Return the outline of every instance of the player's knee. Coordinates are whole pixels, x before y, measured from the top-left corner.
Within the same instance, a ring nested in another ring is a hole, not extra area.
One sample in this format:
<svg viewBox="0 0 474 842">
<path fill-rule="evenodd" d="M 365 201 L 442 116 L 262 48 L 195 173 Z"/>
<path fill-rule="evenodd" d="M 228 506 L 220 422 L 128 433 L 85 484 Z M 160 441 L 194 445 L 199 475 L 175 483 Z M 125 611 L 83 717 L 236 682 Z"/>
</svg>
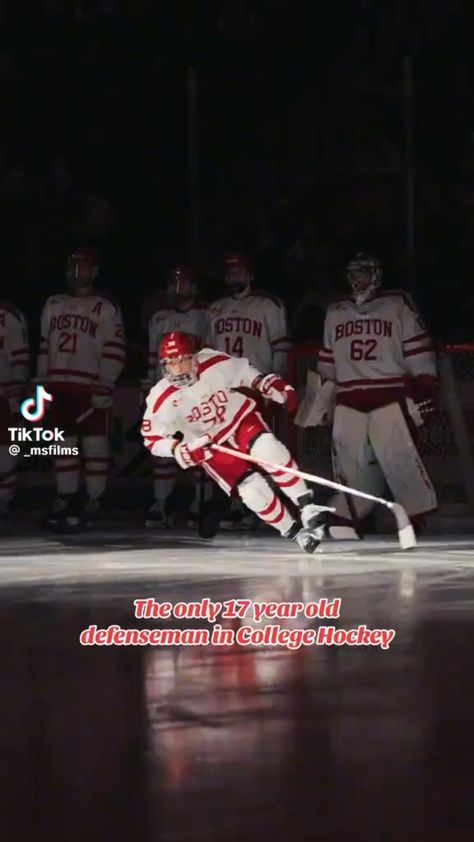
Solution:
<svg viewBox="0 0 474 842">
<path fill-rule="evenodd" d="M 86 458 L 101 457 L 107 457 L 109 453 L 109 446 L 107 437 L 103 436 L 85 436 L 82 443 L 84 454 Z"/>
<path fill-rule="evenodd" d="M 237 491 L 242 501 L 251 511 L 258 512 L 264 510 L 270 503 L 274 495 L 273 491 L 265 479 L 261 474 L 255 472 L 244 478 L 237 486 Z"/>
<path fill-rule="evenodd" d="M 285 445 L 276 438 L 272 432 L 265 432 L 258 437 L 250 449 L 250 455 L 279 464 L 286 464 L 291 457 L 289 452 Z"/>
</svg>

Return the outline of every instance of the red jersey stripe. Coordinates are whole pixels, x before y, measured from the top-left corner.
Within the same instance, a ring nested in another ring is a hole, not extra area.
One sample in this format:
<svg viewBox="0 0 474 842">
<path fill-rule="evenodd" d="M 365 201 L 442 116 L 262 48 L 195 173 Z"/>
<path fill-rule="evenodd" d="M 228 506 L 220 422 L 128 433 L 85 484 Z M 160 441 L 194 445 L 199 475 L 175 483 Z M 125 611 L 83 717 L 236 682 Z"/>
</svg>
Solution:
<svg viewBox="0 0 474 842">
<path fill-rule="evenodd" d="M 428 352 L 432 352 L 435 350 L 434 349 L 432 345 L 428 345 L 417 349 L 406 351 L 404 351 L 404 356 L 405 358 L 422 353 Z"/>
<path fill-rule="evenodd" d="M 156 413 L 164 402 L 169 397 L 173 394 L 178 391 L 177 387 L 170 384 L 165 390 L 157 399 L 153 407 L 152 413 Z"/>
<path fill-rule="evenodd" d="M 381 384 L 385 385 L 390 384 L 399 384 L 404 382 L 404 378 L 400 376 L 396 377 L 376 378 L 369 378 L 352 380 L 344 381 L 338 381 L 337 385 L 341 387 L 355 386 L 369 384 Z"/>
<path fill-rule="evenodd" d="M 403 340 L 403 344 L 406 344 L 415 342 L 423 340 L 429 338 L 427 333 L 425 332 L 405 340 Z"/>
<path fill-rule="evenodd" d="M 231 358 L 227 355 L 223 354 L 219 354 L 203 362 L 199 362 L 198 367 L 198 374 L 200 375 L 209 368 L 218 363 L 223 362 Z"/>
</svg>

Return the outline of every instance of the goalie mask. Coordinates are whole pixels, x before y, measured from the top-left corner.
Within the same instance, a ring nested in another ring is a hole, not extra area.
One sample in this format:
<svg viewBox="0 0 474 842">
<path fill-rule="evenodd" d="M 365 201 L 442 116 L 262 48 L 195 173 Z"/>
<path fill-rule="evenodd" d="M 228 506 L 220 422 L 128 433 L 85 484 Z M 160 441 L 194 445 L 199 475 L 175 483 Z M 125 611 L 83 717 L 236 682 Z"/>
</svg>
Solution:
<svg viewBox="0 0 474 842">
<path fill-rule="evenodd" d="M 93 285 L 98 275 L 98 258 L 96 250 L 92 248 L 81 248 L 70 255 L 67 262 L 66 279 L 69 286 L 73 289 L 82 289 Z"/>
<path fill-rule="evenodd" d="M 180 387 L 193 385 L 197 380 L 198 365 L 197 360 L 197 355 L 198 342 L 195 336 L 181 332 L 172 332 L 164 335 L 159 348 L 159 358 L 163 373 L 170 383 Z"/>
<path fill-rule="evenodd" d="M 189 267 L 179 266 L 172 269 L 167 278 L 167 294 L 169 303 L 172 307 L 181 308 L 193 302 L 196 296 L 196 279 L 194 271 Z"/>
<path fill-rule="evenodd" d="M 352 290 L 356 304 L 361 305 L 370 299 L 381 284 L 382 278 L 382 269 L 379 260 L 374 256 L 362 253 L 360 253 L 346 266 L 346 273 L 348 282 Z"/>
<path fill-rule="evenodd" d="M 237 296 L 247 291 L 251 284 L 253 277 L 251 270 L 250 260 L 246 255 L 238 253 L 230 253 L 225 260 L 225 283 L 232 295 Z"/>
</svg>

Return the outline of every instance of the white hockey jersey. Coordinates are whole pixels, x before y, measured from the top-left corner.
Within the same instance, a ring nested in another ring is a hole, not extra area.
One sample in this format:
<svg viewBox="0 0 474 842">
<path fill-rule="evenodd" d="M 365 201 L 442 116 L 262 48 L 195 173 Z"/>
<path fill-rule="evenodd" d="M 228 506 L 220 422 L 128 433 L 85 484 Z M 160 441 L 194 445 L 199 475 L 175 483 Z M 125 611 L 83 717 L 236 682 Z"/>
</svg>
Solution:
<svg viewBox="0 0 474 842">
<path fill-rule="evenodd" d="M 148 369 L 148 379 L 153 382 L 157 382 L 163 376 L 159 360 L 159 348 L 163 335 L 169 332 L 180 331 L 191 334 L 199 338 L 204 346 L 209 341 L 209 332 L 208 305 L 200 302 L 195 302 L 189 310 L 181 311 L 172 308 L 160 309 L 153 314 L 149 323 L 148 342 L 149 346 Z"/>
<path fill-rule="evenodd" d="M 24 315 L 10 302 L 0 301 L 0 397 L 8 390 L 20 389 L 26 384 L 29 374 L 29 355 L 27 327 Z"/>
<path fill-rule="evenodd" d="M 233 390 L 241 386 L 250 387 L 261 374 L 244 358 L 234 358 L 206 347 L 197 354 L 198 368 L 198 381 L 191 386 L 178 388 L 165 378 L 155 385 L 148 394 L 142 426 L 142 433 L 146 447 L 156 456 L 171 456 L 175 433 L 182 433 L 185 443 L 205 434 L 209 434 L 215 443 L 223 443 L 229 440 L 244 418 L 256 408 L 255 400 Z"/>
<path fill-rule="evenodd" d="M 351 297 L 342 298 L 330 305 L 326 315 L 324 334 L 324 346 L 318 351 L 318 370 L 322 377 L 336 382 L 336 402 L 356 408 L 367 406 L 382 406 L 406 396 L 407 385 L 412 378 L 431 378 L 435 383 L 437 374 L 435 353 L 431 340 L 410 296 L 403 291 L 381 291 L 371 300 L 358 307 Z"/>
<path fill-rule="evenodd" d="M 210 343 L 213 347 L 233 356 L 247 358 L 251 364 L 264 373 L 273 372 L 283 377 L 287 377 L 288 365 L 288 355 L 290 344 L 286 311 L 280 299 L 259 291 L 252 291 L 246 297 L 238 299 L 231 296 L 220 299 L 212 304 L 209 309 L 209 317 L 211 330 Z"/>
<path fill-rule="evenodd" d="M 117 304 L 104 293 L 94 291 L 91 295 L 82 298 L 66 294 L 60 294 L 50 297 L 44 306 L 41 317 L 41 336 L 37 370 L 37 376 L 46 382 L 74 384 L 88 386 L 95 382 L 113 386 L 123 369 L 125 361 L 124 331 L 121 313 Z"/>
</svg>

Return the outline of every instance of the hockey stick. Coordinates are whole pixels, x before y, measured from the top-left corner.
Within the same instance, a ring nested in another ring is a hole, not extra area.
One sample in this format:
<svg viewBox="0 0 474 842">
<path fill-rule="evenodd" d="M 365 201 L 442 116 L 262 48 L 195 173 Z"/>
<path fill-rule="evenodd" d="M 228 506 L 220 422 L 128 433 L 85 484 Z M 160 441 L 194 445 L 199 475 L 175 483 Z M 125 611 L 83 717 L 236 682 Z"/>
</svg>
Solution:
<svg viewBox="0 0 474 842">
<path fill-rule="evenodd" d="M 90 407 L 75 419 L 75 424 L 81 424 L 95 411 L 95 407 Z M 34 377 L 36 378 L 31 378 L 31 382 L 36 385 L 44 383 L 44 378 Z"/>
<path fill-rule="evenodd" d="M 75 424 L 80 424 L 84 422 L 94 411 L 95 413 L 95 409 L 94 407 L 90 407 L 86 410 L 80 415 L 75 419 Z"/>
<path fill-rule="evenodd" d="M 98 411 L 105 411 L 96 407 L 90 406 L 80 415 L 75 419 L 75 424 L 79 424 L 78 425 L 82 423 L 95 412 Z"/>
<path fill-rule="evenodd" d="M 213 443 L 212 449 L 276 471 L 280 471 L 320 485 L 325 486 L 341 493 L 348 494 L 377 503 L 384 506 L 392 512 L 396 520 L 397 524 L 400 547 L 405 550 L 418 546 L 413 528 L 404 509 L 401 505 L 335 482 L 313 474 L 275 464 L 265 460 L 245 454 L 239 451 L 219 445 Z"/>
</svg>

